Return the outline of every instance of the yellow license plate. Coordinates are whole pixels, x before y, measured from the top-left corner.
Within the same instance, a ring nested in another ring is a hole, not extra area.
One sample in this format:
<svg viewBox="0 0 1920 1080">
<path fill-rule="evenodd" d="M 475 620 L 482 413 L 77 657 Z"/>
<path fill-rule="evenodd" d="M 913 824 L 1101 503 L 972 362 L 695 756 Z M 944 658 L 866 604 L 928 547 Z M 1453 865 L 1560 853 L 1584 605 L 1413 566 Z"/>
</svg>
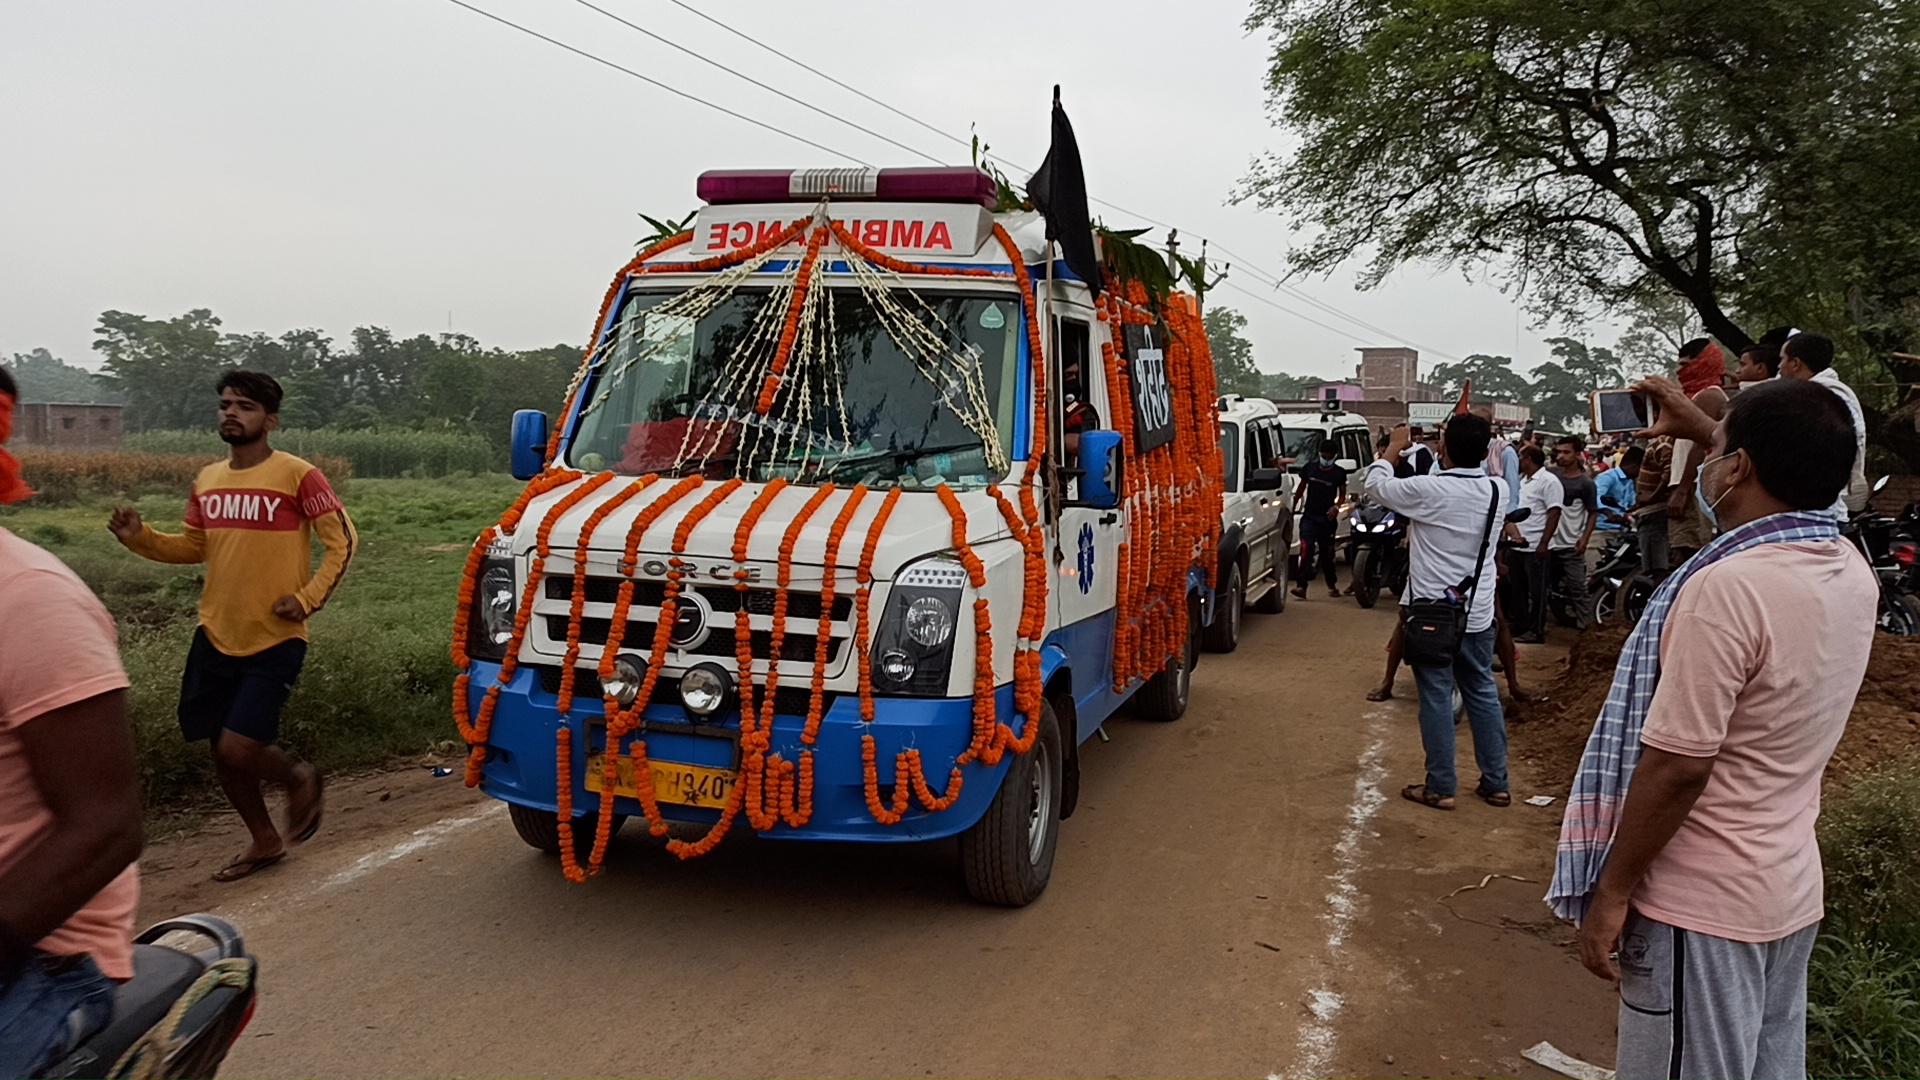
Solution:
<svg viewBox="0 0 1920 1080">
<path fill-rule="evenodd" d="M 723 808 L 739 775 L 735 770 L 707 766 L 650 760 L 649 764 L 655 796 L 658 802 L 698 807 Z M 614 789 L 616 795 L 639 798 L 637 775 L 633 759 L 623 756 L 616 759 L 617 777 Z M 588 755 L 585 787 L 591 792 L 598 793 L 603 789 L 605 753 L 595 752 Z"/>
</svg>

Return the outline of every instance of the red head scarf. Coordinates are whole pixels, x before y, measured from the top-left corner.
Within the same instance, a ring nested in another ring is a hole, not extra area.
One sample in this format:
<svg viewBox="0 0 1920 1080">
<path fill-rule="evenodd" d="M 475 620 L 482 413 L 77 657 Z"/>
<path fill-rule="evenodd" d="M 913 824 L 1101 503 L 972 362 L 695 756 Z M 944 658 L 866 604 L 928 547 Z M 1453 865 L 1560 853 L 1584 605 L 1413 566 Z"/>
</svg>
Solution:
<svg viewBox="0 0 1920 1080">
<path fill-rule="evenodd" d="M 1684 392 L 1690 397 L 1708 388 L 1720 385 L 1726 373 L 1724 355 L 1716 343 L 1708 342 L 1697 357 L 1684 363 L 1679 370 L 1678 379 Z"/>
<path fill-rule="evenodd" d="M 4 444 L 11 438 L 16 401 L 10 395 L 0 392 L 0 504 L 15 503 L 37 493 L 21 479 L 19 461 L 4 449 Z"/>
</svg>

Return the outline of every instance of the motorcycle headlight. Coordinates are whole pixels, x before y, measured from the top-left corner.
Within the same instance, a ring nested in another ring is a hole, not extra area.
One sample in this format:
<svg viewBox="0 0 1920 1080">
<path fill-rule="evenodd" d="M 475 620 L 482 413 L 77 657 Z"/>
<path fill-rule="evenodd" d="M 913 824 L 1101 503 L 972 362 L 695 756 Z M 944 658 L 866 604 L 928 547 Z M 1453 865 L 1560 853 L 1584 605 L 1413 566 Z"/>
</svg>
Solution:
<svg viewBox="0 0 1920 1080">
<path fill-rule="evenodd" d="M 1383 530 L 1390 528 L 1396 523 L 1396 515 L 1392 512 L 1388 512 L 1382 520 L 1379 527 Z"/>
<path fill-rule="evenodd" d="M 872 674 L 876 688 L 884 692 L 920 696 L 945 696 L 961 599 L 968 580 L 964 567 L 952 558 L 937 557 L 922 560 L 902 570 L 895 580 L 872 644 Z"/>
<path fill-rule="evenodd" d="M 519 602 L 514 565 L 511 558 L 491 555 L 482 561 L 475 590 L 468 637 L 468 652 L 471 657 L 494 661 L 503 660 L 512 635 Z"/>
</svg>

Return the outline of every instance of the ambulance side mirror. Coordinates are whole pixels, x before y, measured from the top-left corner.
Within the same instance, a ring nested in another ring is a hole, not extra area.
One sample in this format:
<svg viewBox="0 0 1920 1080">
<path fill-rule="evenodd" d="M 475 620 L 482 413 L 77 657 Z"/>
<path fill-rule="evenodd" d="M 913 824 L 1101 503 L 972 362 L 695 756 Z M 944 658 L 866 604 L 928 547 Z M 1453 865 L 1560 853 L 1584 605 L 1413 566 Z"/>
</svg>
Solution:
<svg viewBox="0 0 1920 1080">
<path fill-rule="evenodd" d="M 1080 433 L 1078 453 L 1079 477 L 1076 504 L 1100 510 L 1114 509 L 1119 505 L 1121 496 L 1122 440 L 1119 432 L 1108 430 L 1090 430 Z"/>
<path fill-rule="evenodd" d="M 512 419 L 510 434 L 510 466 L 512 475 L 518 480 L 528 480 L 542 473 L 546 463 L 545 457 L 549 433 L 549 418 L 540 410 L 523 409 L 515 412 Z"/>
</svg>

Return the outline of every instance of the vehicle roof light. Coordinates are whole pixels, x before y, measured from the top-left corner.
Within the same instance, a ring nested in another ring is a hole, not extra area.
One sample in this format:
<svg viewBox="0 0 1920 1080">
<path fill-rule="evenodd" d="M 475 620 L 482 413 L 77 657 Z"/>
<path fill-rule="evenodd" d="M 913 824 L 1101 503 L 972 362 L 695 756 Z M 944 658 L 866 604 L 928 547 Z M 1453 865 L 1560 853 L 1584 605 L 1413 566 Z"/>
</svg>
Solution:
<svg viewBox="0 0 1920 1080">
<path fill-rule="evenodd" d="M 909 202 L 976 203 L 990 209 L 997 205 L 998 188 L 991 176 L 976 168 L 943 166 L 875 169 L 856 168 L 789 170 L 714 170 L 699 175 L 696 194 L 708 204 L 775 202 L 812 202 L 822 197 Z"/>
</svg>

